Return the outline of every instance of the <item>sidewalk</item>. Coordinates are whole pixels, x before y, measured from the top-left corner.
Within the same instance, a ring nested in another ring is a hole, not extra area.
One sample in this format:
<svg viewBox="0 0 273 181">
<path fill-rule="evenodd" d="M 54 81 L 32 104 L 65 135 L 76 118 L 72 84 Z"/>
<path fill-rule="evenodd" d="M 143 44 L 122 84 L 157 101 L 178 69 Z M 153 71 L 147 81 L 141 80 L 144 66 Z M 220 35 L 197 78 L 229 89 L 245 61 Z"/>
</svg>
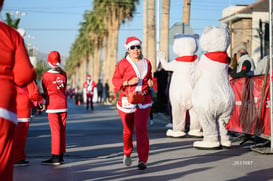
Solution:
<svg viewBox="0 0 273 181">
<path fill-rule="evenodd" d="M 225 180 L 229 181 L 234 180 L 273 180 L 273 155 L 262 155 L 249 150 L 249 146 L 254 143 L 248 142 L 240 146 L 241 140 L 236 141 L 231 149 L 214 150 L 210 151 L 198 150 L 192 147 L 193 142 L 199 139 L 189 138 L 178 138 L 180 139 L 169 138 L 165 136 L 166 129 L 165 126 L 168 122 L 160 116 L 154 115 L 155 124 L 148 127 L 150 140 L 150 151 L 148 164 L 148 168 L 143 171 L 137 170 L 137 157 L 135 148 L 132 155 L 133 163 L 129 168 L 122 165 L 122 127 L 119 116 L 115 107 L 110 105 L 105 105 L 95 104 L 94 111 L 86 110 L 84 105 L 78 106 L 74 104 L 72 100 L 69 100 L 69 114 L 67 124 L 67 152 L 64 158 L 65 164 L 58 166 L 45 166 L 40 164 L 40 162 L 50 157 L 50 133 L 46 114 L 40 115 L 35 115 L 31 122 L 26 149 L 27 159 L 32 165 L 25 167 L 15 167 L 14 172 L 14 181 L 28 181 L 32 180 L 39 181 L 97 181 L 114 180 L 123 181 L 133 180 L 137 181 L 142 180 L 146 181 L 189 180 L 216 181 Z"/>
</svg>

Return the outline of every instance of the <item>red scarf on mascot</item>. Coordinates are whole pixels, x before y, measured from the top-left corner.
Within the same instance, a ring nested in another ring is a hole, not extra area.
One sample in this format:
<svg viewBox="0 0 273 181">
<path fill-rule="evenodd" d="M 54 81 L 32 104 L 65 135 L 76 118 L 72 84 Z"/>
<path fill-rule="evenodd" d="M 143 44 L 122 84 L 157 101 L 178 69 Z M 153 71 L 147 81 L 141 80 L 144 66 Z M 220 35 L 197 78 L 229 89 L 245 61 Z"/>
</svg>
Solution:
<svg viewBox="0 0 273 181">
<path fill-rule="evenodd" d="M 228 64 L 228 56 L 226 52 L 224 51 L 217 51 L 215 52 L 209 52 L 204 54 L 206 57 L 212 60 L 217 62 L 222 63 Z"/>
</svg>

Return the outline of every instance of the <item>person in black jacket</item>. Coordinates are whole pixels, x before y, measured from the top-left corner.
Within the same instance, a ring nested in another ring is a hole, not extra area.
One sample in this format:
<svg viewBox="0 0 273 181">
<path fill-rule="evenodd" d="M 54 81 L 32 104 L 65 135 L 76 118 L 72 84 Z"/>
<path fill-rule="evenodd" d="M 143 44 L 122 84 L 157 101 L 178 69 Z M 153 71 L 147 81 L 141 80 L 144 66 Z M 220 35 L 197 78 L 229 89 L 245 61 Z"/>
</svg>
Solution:
<svg viewBox="0 0 273 181">
<path fill-rule="evenodd" d="M 229 70 L 229 74 L 232 78 L 237 79 L 235 78 L 240 78 L 244 77 L 253 76 L 254 75 L 255 65 L 253 59 L 249 56 L 248 52 L 244 49 L 240 49 L 237 53 L 236 57 L 237 61 L 237 66 L 232 69 L 231 67 Z"/>
<path fill-rule="evenodd" d="M 157 69 L 154 73 L 154 77 L 158 78 L 157 79 L 157 84 L 158 88 L 157 93 L 158 107 L 159 105 L 158 112 L 162 113 L 166 112 L 167 108 L 168 101 L 168 97 L 165 92 L 166 89 L 168 84 L 168 71 L 166 71 L 162 68 L 161 63 L 159 63 Z"/>
</svg>

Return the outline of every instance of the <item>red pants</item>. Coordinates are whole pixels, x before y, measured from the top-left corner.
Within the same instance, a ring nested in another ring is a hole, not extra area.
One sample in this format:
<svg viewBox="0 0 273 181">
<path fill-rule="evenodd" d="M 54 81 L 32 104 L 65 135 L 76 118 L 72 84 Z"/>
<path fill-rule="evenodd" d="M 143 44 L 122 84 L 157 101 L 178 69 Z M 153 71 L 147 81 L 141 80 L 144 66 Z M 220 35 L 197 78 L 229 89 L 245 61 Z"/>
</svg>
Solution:
<svg viewBox="0 0 273 181">
<path fill-rule="evenodd" d="M 13 154 L 13 150 L 14 134 L 16 125 L 10 121 L 6 120 L 7 119 L 0 118 L 0 180 L 7 181 L 12 181 L 13 179 L 13 159 L 14 161 Z"/>
<path fill-rule="evenodd" d="M 130 156 L 133 150 L 133 138 L 134 128 L 135 126 L 136 133 L 137 151 L 139 159 L 139 161 L 143 161 L 146 163 L 148 159 L 149 149 L 149 141 L 147 129 L 147 123 L 148 119 L 151 108 L 151 107 L 144 109 L 135 108 L 137 110 L 133 113 L 126 113 L 119 110 L 119 114 L 121 118 L 123 126 L 123 142 L 124 146 L 123 151 L 126 156 Z"/>
<path fill-rule="evenodd" d="M 93 95 L 91 94 L 86 94 L 86 100 L 87 98 L 86 104 L 88 110 L 89 107 L 89 103 L 92 111 L 93 109 Z"/>
<path fill-rule="evenodd" d="M 21 160 L 26 160 L 25 148 L 26 144 L 27 137 L 29 128 L 29 122 L 18 122 L 18 123 L 15 129 L 14 144 L 14 163 L 16 163 Z"/>
<path fill-rule="evenodd" d="M 66 141 L 66 137 L 65 139 L 66 133 L 66 128 L 67 112 L 64 112 L 60 113 L 48 113 L 48 117 L 50 126 L 51 134 L 51 154 L 56 155 L 64 154 L 66 151 L 65 147 Z"/>
</svg>

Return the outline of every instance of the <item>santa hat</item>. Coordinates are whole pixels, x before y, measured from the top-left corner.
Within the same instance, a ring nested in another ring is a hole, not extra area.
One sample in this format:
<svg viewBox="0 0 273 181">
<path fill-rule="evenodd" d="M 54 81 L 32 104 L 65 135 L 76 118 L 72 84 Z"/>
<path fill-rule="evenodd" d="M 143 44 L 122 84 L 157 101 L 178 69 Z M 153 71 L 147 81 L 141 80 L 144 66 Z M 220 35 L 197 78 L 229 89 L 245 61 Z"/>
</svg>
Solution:
<svg viewBox="0 0 273 181">
<path fill-rule="evenodd" d="M 136 37 L 134 36 L 130 36 L 132 37 L 128 37 L 125 44 L 125 46 L 128 50 L 130 47 L 130 46 L 135 45 L 141 45 L 142 44 L 141 40 L 140 40 Z"/>
<path fill-rule="evenodd" d="M 22 28 L 18 28 L 17 30 L 22 37 L 24 37 L 26 33 L 26 31 Z"/>
<path fill-rule="evenodd" d="M 48 62 L 49 64 L 52 68 L 57 67 L 58 67 L 61 61 L 61 60 L 59 52 L 55 51 L 51 51 L 48 55 Z"/>
</svg>

